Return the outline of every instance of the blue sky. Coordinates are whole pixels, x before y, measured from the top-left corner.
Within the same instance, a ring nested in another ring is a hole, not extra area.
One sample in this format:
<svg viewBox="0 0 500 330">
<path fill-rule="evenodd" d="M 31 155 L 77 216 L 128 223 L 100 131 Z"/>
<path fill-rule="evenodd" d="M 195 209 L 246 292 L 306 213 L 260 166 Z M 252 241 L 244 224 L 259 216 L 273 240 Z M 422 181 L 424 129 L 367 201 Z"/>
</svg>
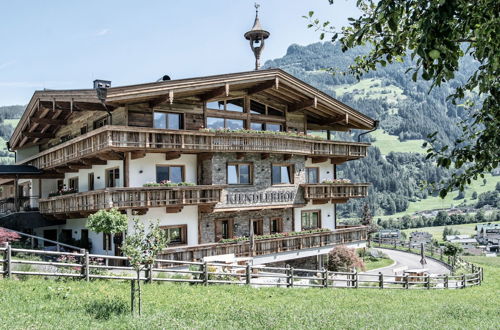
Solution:
<svg viewBox="0 0 500 330">
<path fill-rule="evenodd" d="M 252 70 L 255 62 L 248 43 L 242 35 L 251 28 L 254 18 L 254 0 L 229 0 L 137 1 L 119 0 L 95 1 L 17 0 L 0 2 L 0 105 L 26 104 L 35 90 L 44 88 L 63 89 L 90 88 L 94 79 L 111 79 L 114 86 L 155 81 L 164 74 L 168 74 L 174 79 Z M 263 27 L 271 33 L 262 57 L 262 61 L 283 56 L 288 46 L 293 43 L 304 45 L 318 41 L 318 34 L 306 28 L 307 21 L 301 17 L 311 10 L 315 10 L 320 18 L 328 19 L 338 26 L 346 24 L 347 18 L 355 15 L 354 1 L 338 0 L 335 6 L 330 6 L 327 0 L 261 0 L 260 16 Z"/>
</svg>

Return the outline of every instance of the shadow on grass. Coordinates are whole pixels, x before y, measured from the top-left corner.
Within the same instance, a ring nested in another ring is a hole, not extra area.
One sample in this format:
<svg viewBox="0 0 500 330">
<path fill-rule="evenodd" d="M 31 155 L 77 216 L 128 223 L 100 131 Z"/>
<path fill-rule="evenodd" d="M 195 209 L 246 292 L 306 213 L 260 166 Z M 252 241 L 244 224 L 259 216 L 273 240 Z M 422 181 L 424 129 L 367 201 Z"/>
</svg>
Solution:
<svg viewBox="0 0 500 330">
<path fill-rule="evenodd" d="M 85 305 L 85 309 L 86 313 L 98 320 L 106 320 L 110 319 L 114 314 L 116 316 L 124 314 L 129 312 L 129 307 L 127 303 L 121 300 L 114 299 L 116 300 L 102 300 L 90 302 Z"/>
</svg>

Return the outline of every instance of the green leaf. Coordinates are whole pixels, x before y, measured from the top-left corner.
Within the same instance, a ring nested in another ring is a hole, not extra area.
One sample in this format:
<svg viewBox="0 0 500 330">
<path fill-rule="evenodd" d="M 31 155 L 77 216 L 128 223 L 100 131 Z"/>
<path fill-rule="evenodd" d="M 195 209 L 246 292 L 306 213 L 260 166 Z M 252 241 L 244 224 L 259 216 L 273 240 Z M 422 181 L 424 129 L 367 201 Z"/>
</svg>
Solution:
<svg viewBox="0 0 500 330">
<path fill-rule="evenodd" d="M 312 17 L 314 15 L 314 11 L 309 11 L 308 15 L 310 16 L 308 17 Z"/>
<path fill-rule="evenodd" d="M 434 60 L 438 59 L 440 56 L 440 52 L 438 50 L 434 49 L 432 50 L 428 53 L 429 57 L 430 57 Z"/>
</svg>

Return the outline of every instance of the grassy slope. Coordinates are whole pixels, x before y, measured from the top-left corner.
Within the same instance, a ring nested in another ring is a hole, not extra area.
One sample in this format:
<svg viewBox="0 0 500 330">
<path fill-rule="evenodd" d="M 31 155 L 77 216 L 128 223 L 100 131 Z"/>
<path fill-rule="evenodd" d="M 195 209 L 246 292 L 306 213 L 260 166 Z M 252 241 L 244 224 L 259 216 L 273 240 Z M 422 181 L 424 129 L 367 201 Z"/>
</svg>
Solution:
<svg viewBox="0 0 500 330">
<path fill-rule="evenodd" d="M 445 226 L 427 227 L 412 229 L 407 229 L 402 231 L 409 235 L 413 231 L 422 231 L 431 233 L 436 240 L 442 241 L 442 232 L 445 227 L 452 228 L 459 231 L 462 234 L 472 235 L 476 234 L 475 228 L 477 224 L 473 223 L 469 224 L 453 225 Z M 492 222 L 495 223 L 500 223 L 500 222 Z"/>
<path fill-rule="evenodd" d="M 391 152 L 406 152 L 425 153 L 425 149 L 421 145 L 426 141 L 419 139 L 421 140 L 410 140 L 402 142 L 396 136 L 390 135 L 385 132 L 381 130 L 377 130 L 369 134 L 377 139 L 371 145 L 378 147 L 382 154 L 386 155 Z"/>
<path fill-rule="evenodd" d="M 67 329 L 142 328 L 213 328 L 217 329 L 238 328 L 327 328 L 350 329 L 366 328 L 417 329 L 462 329 L 466 328 L 483 329 L 496 329 L 500 321 L 498 310 L 500 302 L 500 262 L 483 258 L 473 259 L 485 263 L 485 281 L 482 286 L 460 290 L 439 291 L 431 290 L 406 291 L 402 290 L 338 289 L 302 289 L 254 288 L 231 286 L 198 286 L 167 284 L 146 285 L 144 289 L 144 312 L 142 318 L 133 318 L 125 312 L 111 315 L 109 319 L 97 319 L 95 311 L 111 304 L 121 306 L 125 309 L 129 301 L 129 287 L 127 283 L 101 281 L 88 283 L 72 281 L 66 282 L 31 280 L 25 282 L 6 280 L 0 280 L 0 311 L 1 327 L 8 325 L 9 329 L 35 328 L 40 329 L 62 328 Z"/>
</svg>

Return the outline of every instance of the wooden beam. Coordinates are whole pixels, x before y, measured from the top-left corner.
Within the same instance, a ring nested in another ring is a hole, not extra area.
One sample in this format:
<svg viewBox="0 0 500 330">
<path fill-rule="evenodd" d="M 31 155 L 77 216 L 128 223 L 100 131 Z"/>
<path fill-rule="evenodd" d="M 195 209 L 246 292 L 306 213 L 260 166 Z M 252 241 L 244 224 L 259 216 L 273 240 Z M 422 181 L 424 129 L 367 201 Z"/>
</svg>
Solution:
<svg viewBox="0 0 500 330">
<path fill-rule="evenodd" d="M 210 204 L 206 204 L 208 205 L 199 205 L 198 207 L 198 211 L 201 213 L 212 213 L 214 209 L 214 205 Z"/>
<path fill-rule="evenodd" d="M 84 169 L 88 169 L 92 168 L 92 165 L 77 164 L 73 164 L 68 166 L 70 169 L 77 170 Z"/>
<path fill-rule="evenodd" d="M 212 159 L 213 155 L 213 153 L 201 153 L 199 154 L 198 155 L 198 160 L 202 161 L 207 160 L 208 160 Z"/>
<path fill-rule="evenodd" d="M 261 153 L 261 159 L 264 160 L 269 158 L 270 157 L 270 153 Z"/>
<path fill-rule="evenodd" d="M 130 152 L 125 152 L 124 155 L 123 163 L 124 179 L 123 186 L 125 187 L 129 187 L 130 185 L 130 174 L 129 176 L 130 168 Z"/>
<path fill-rule="evenodd" d="M 90 165 L 106 165 L 108 161 L 97 158 L 82 158 L 81 161 L 83 164 Z"/>
<path fill-rule="evenodd" d="M 321 163 L 327 161 L 328 159 L 328 157 L 312 157 L 312 162 L 313 164 L 317 163 Z"/>
<path fill-rule="evenodd" d="M 167 95 L 162 96 L 149 102 L 150 107 L 152 108 L 168 101 L 169 101 L 170 104 L 172 104 L 174 99 L 174 94 L 173 90 L 170 90 Z"/>
<path fill-rule="evenodd" d="M 102 160 L 122 160 L 123 158 L 123 157 L 120 153 L 113 151 L 106 151 L 95 156 L 98 158 Z"/>
<path fill-rule="evenodd" d="M 312 202 L 313 205 L 316 205 L 325 204 L 329 202 L 329 199 L 313 199 Z"/>
<path fill-rule="evenodd" d="M 284 154 L 283 159 L 286 160 L 290 160 L 292 156 L 292 154 Z"/>
<path fill-rule="evenodd" d="M 132 215 L 143 215 L 147 214 L 148 210 L 148 208 L 135 208 L 137 209 L 132 209 Z"/>
<path fill-rule="evenodd" d="M 348 158 L 344 157 L 334 157 L 336 158 L 331 158 L 331 164 L 332 164 L 336 165 L 341 164 L 349 160 Z"/>
<path fill-rule="evenodd" d="M 132 151 L 130 155 L 132 160 L 143 158 L 146 156 L 146 152 L 144 151 Z"/>
<path fill-rule="evenodd" d="M 244 158 L 245 154 L 246 153 L 238 152 L 236 154 L 236 159 L 240 160 Z"/>
<path fill-rule="evenodd" d="M 166 153 L 165 154 L 165 160 L 171 160 L 180 158 L 182 154 L 181 152 L 168 152 Z"/>
<path fill-rule="evenodd" d="M 61 126 L 66 124 L 67 122 L 66 120 L 52 119 L 48 118 L 44 118 L 34 117 L 36 118 L 32 118 L 29 120 L 33 123 L 50 125 L 54 125 Z"/>
<path fill-rule="evenodd" d="M 270 80 L 252 87 L 247 90 L 247 95 L 250 95 L 258 93 L 271 88 L 276 87 L 277 89 L 277 80 L 278 78 L 272 80 Z"/>
<path fill-rule="evenodd" d="M 53 138 L 55 137 L 55 133 L 53 132 L 23 132 L 23 134 L 25 137 L 32 138 Z"/>
<path fill-rule="evenodd" d="M 200 96 L 201 101 L 205 102 L 207 100 L 223 96 L 229 96 L 229 84 L 226 83 L 225 86 L 223 86 L 219 87 Z"/>
<path fill-rule="evenodd" d="M 182 211 L 183 207 L 184 206 L 169 206 L 167 207 L 166 208 L 166 213 L 180 213 Z"/>
<path fill-rule="evenodd" d="M 306 108 L 310 107 L 315 106 L 317 105 L 317 101 L 315 97 L 314 99 L 309 99 L 305 101 L 298 103 L 289 105 L 288 108 L 288 112 L 295 112 L 303 110 Z"/>
</svg>

